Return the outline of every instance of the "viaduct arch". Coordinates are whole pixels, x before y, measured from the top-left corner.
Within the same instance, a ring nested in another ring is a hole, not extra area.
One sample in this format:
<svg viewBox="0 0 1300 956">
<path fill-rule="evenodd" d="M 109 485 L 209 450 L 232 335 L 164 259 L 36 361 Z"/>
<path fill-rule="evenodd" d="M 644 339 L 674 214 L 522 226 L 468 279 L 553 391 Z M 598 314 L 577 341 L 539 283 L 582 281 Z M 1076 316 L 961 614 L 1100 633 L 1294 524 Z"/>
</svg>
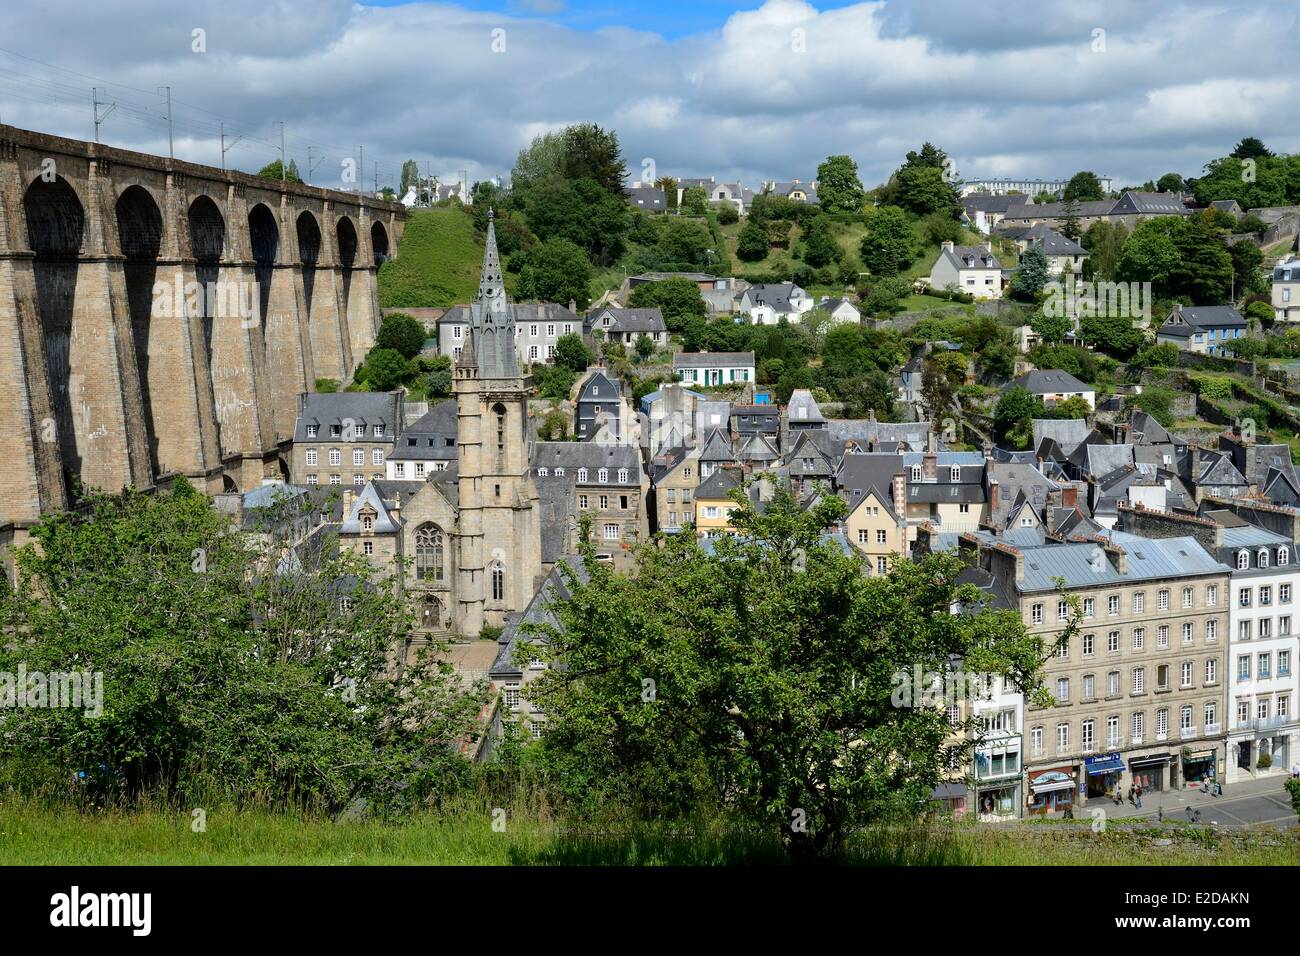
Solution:
<svg viewBox="0 0 1300 956">
<path fill-rule="evenodd" d="M 404 224 L 404 207 L 363 195 L 292 184 L 0 125 L 0 383 L 0 541 L 20 539 L 42 513 L 74 506 L 80 488 L 160 487 L 181 474 L 207 493 L 256 487 L 264 477 L 279 477 L 284 446 L 291 442 L 299 392 L 313 390 L 317 378 L 347 379 L 373 343 L 379 323 L 376 270 L 394 252 Z"/>
</svg>

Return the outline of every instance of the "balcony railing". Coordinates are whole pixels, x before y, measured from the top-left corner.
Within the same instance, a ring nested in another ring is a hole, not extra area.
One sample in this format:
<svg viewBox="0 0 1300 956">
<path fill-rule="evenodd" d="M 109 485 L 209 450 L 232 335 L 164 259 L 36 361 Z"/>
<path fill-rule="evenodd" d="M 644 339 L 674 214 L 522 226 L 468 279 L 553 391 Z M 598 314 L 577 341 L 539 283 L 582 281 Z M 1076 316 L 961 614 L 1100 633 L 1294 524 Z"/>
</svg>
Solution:
<svg viewBox="0 0 1300 956">
<path fill-rule="evenodd" d="M 1143 735 L 1132 735 L 1130 739 L 1130 744 L 1133 746 L 1138 746 L 1142 745 L 1143 741 Z"/>
<path fill-rule="evenodd" d="M 1194 738 L 1198 735 L 1196 727 L 1193 726 L 1189 727 L 1180 727 L 1180 737 L 1183 739 L 1187 739 Z"/>
<path fill-rule="evenodd" d="M 1221 724 L 1217 723 L 1210 724 L 1208 722 L 1204 727 L 1204 736 L 1213 736 L 1219 734 L 1222 730 Z"/>
<path fill-rule="evenodd" d="M 1269 731 L 1281 728 L 1292 724 L 1296 718 L 1290 714 L 1265 718 L 1259 718 L 1244 720 L 1234 720 L 1233 730 L 1260 731 Z"/>
</svg>

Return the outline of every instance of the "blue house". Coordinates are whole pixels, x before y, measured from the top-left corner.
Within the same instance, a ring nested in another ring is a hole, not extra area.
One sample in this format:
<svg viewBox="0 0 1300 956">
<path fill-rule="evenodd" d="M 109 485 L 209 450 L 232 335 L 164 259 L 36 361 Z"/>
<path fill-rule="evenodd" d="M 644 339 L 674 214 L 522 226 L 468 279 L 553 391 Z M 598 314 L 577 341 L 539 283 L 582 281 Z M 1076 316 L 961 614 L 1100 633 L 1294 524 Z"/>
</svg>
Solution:
<svg viewBox="0 0 1300 956">
<path fill-rule="evenodd" d="M 1176 303 L 1169 317 L 1159 330 L 1156 337 L 1157 344 L 1173 344 L 1182 349 L 1203 354 L 1222 355 L 1233 352 L 1229 341 L 1246 336 L 1247 322 L 1234 306 L 1211 306 L 1185 307 Z"/>
</svg>

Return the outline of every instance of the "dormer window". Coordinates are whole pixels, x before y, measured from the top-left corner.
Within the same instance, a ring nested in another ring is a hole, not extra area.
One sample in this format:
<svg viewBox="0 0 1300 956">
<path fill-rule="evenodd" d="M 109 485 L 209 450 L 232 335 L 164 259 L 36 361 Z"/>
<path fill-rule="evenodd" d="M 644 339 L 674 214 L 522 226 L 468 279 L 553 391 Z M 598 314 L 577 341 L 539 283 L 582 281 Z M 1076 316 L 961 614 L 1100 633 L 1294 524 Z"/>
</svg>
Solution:
<svg viewBox="0 0 1300 956">
<path fill-rule="evenodd" d="M 598 469 L 598 483 L 608 483 L 608 470 L 604 468 Z"/>
<path fill-rule="evenodd" d="M 1269 568 L 1269 549 L 1265 548 L 1261 548 L 1258 552 L 1258 568 Z"/>
<path fill-rule="evenodd" d="M 627 469 L 620 469 L 618 472 L 618 483 L 627 483 L 629 479 L 629 473 Z"/>
<path fill-rule="evenodd" d="M 1237 553 L 1237 570 L 1244 570 L 1249 569 L 1249 552 L 1243 549 Z"/>
<path fill-rule="evenodd" d="M 960 481 L 960 467 L 954 464 L 950 469 L 950 479 L 952 482 L 956 482 Z"/>
<path fill-rule="evenodd" d="M 362 526 L 363 530 L 369 531 L 373 529 L 373 516 L 367 514 L 362 517 Z"/>
<path fill-rule="evenodd" d="M 1277 549 L 1277 566 L 1285 566 L 1289 564 L 1289 550 L 1284 546 Z"/>
<path fill-rule="evenodd" d="M 922 480 L 922 470 L 921 466 L 915 465 L 911 467 L 911 481 L 918 482 Z"/>
<path fill-rule="evenodd" d="M 556 467 L 554 472 L 555 476 L 559 477 L 563 477 L 565 473 L 564 467 Z"/>
<path fill-rule="evenodd" d="M 585 484 L 588 480 L 588 472 L 586 468 L 580 468 L 578 472 L 578 481 Z"/>
<path fill-rule="evenodd" d="M 543 477 L 548 476 L 548 469 L 545 467 L 538 467 L 537 472 L 538 476 Z"/>
</svg>

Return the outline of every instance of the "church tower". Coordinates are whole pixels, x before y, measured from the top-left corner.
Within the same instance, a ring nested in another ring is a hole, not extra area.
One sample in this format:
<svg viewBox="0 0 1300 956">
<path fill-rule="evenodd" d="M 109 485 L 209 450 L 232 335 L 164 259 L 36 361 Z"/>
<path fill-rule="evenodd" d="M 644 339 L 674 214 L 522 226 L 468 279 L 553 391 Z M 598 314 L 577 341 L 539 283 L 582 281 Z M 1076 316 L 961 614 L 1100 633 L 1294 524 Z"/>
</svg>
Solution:
<svg viewBox="0 0 1300 956">
<path fill-rule="evenodd" d="M 524 610 L 541 581 L 539 497 L 531 477 L 528 420 L 529 378 L 520 373 L 516 353 L 514 312 L 507 301 L 495 235 L 494 214 L 490 212 L 478 300 L 471 305 L 470 335 L 455 369 L 454 384 L 458 414 L 458 504 L 459 516 L 456 630 L 467 636 L 477 636 L 485 624 L 501 626 L 507 614 Z"/>
</svg>

